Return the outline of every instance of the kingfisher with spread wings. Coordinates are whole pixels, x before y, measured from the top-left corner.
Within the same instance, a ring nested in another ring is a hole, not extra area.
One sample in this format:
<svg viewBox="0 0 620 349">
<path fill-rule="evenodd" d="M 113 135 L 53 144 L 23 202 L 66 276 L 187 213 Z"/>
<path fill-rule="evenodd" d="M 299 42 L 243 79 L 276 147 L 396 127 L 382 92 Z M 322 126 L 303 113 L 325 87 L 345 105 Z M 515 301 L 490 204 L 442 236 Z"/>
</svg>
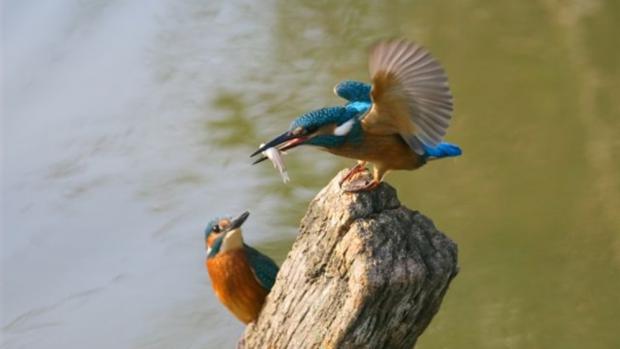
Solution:
<svg viewBox="0 0 620 349">
<path fill-rule="evenodd" d="M 318 109 L 302 115 L 293 121 L 289 130 L 259 148 L 251 157 L 271 148 L 283 151 L 302 145 L 315 145 L 333 154 L 359 160 L 357 164 L 343 177 L 341 183 L 366 170 L 366 165 L 369 161 L 374 167 L 371 179 L 351 182 L 345 189 L 349 191 L 371 190 L 378 186 L 389 170 L 413 170 L 421 167 L 430 160 L 461 155 L 461 150 L 457 145 L 442 142 L 453 114 L 453 101 L 446 74 L 437 60 L 423 47 L 415 43 L 402 40 L 381 41 L 371 48 L 369 67 L 372 84 L 349 80 L 340 82 L 334 89 L 336 95 L 348 101 L 345 105 Z M 262 156 L 256 163 L 266 159 Z"/>
</svg>

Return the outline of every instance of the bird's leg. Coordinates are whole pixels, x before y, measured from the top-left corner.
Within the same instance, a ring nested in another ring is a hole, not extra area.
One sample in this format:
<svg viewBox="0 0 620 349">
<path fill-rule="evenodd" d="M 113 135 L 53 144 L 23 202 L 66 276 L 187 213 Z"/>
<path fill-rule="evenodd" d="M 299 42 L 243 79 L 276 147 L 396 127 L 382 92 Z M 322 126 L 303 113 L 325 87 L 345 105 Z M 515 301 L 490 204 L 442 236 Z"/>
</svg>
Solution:
<svg viewBox="0 0 620 349">
<path fill-rule="evenodd" d="M 366 161 L 359 160 L 357 164 L 353 167 L 349 169 L 349 170 L 342 178 L 339 183 L 340 187 L 346 181 L 351 178 L 356 174 L 362 172 L 367 169 L 366 168 Z"/>
<path fill-rule="evenodd" d="M 371 179 L 365 178 L 367 179 L 361 179 L 349 184 L 344 190 L 347 192 L 353 192 L 370 191 L 374 189 L 379 186 L 387 170 L 381 167 L 375 166 L 373 170 L 373 178 Z"/>
</svg>

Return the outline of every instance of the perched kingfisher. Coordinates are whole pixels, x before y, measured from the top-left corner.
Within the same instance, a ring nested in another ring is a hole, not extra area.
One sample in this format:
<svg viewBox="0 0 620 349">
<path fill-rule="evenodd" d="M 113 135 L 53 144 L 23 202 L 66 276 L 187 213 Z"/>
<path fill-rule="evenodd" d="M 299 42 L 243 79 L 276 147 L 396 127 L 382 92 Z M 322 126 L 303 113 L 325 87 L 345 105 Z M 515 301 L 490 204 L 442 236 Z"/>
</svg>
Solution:
<svg viewBox="0 0 620 349">
<path fill-rule="evenodd" d="M 276 276 L 279 268 L 272 259 L 244 243 L 241 230 L 241 226 L 249 216 L 249 212 L 245 212 L 236 218 L 220 218 L 212 220 L 207 226 L 205 232 L 205 240 L 207 256 L 205 264 L 209 274 L 215 294 L 224 305 L 241 321 L 246 324 L 256 320 L 263 306 L 266 297 L 275 283 Z"/>
<path fill-rule="evenodd" d="M 423 47 L 415 43 L 402 40 L 381 41 L 371 48 L 369 67 L 372 84 L 349 80 L 342 81 L 334 87 L 335 94 L 347 101 L 346 105 L 318 109 L 302 115 L 293 121 L 289 130 L 259 148 L 252 157 L 271 147 L 283 151 L 302 145 L 314 145 L 334 154 L 358 160 L 358 164 L 348 171 L 341 183 L 366 170 L 366 162 L 374 164 L 372 180 L 357 181 L 344 188 L 348 191 L 371 190 L 379 185 L 388 171 L 402 169 L 413 170 L 422 166 L 429 160 L 461 155 L 461 149 L 457 146 L 442 141 L 451 120 L 453 109 L 452 96 L 444 70 L 436 59 Z M 264 156 L 253 163 L 264 161 Z"/>
</svg>

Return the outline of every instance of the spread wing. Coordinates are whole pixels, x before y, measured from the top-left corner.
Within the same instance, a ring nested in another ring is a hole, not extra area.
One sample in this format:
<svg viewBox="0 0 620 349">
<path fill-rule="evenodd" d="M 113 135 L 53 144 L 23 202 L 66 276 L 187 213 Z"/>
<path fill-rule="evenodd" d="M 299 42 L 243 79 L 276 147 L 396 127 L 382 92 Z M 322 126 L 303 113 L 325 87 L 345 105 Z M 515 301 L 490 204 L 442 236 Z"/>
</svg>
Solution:
<svg viewBox="0 0 620 349">
<path fill-rule="evenodd" d="M 449 125 L 453 110 L 452 95 L 450 91 L 446 74 L 436 59 L 431 56 L 429 52 L 420 45 L 410 42 L 399 40 L 397 41 L 384 41 L 377 44 L 371 49 L 369 64 L 370 73 L 372 80 L 372 90 L 371 95 L 373 103 L 372 108 L 362 120 L 362 124 L 367 132 L 379 134 L 400 134 L 413 150 L 423 155 L 422 143 L 428 146 L 434 146 L 441 142 Z"/>
<path fill-rule="evenodd" d="M 275 282 L 277 274 L 279 269 L 275 262 L 270 258 L 264 255 L 255 249 L 245 244 L 245 250 L 249 260 L 250 266 L 257 280 L 265 289 L 270 290 L 273 286 Z"/>
</svg>

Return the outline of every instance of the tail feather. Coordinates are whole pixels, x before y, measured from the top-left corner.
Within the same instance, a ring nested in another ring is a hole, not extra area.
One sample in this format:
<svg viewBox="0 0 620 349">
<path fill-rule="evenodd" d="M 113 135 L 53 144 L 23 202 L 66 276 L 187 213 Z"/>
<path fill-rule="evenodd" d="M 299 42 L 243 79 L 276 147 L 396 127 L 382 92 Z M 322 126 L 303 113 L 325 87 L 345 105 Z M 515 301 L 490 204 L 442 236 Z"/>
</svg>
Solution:
<svg viewBox="0 0 620 349">
<path fill-rule="evenodd" d="M 446 157 L 453 157 L 461 155 L 462 151 L 460 147 L 454 144 L 443 142 L 438 144 L 438 145 L 434 147 L 429 147 L 423 144 L 424 152 L 424 157 L 429 160 L 438 159 Z"/>
</svg>

